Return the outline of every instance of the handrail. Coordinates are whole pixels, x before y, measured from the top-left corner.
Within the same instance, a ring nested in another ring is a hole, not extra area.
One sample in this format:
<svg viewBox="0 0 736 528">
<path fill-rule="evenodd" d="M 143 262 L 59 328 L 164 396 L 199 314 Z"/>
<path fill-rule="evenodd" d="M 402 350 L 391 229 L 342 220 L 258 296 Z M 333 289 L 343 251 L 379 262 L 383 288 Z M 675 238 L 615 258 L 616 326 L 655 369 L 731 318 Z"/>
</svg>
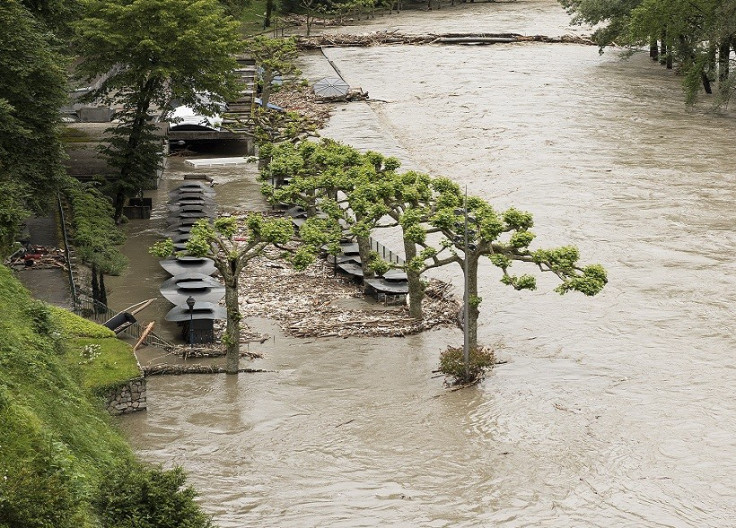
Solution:
<svg viewBox="0 0 736 528">
<path fill-rule="evenodd" d="M 103 323 L 114 317 L 120 313 L 113 310 L 103 303 L 87 298 L 80 300 L 75 312 L 81 316 L 99 323 Z M 147 345 L 159 347 L 165 350 L 170 350 L 176 347 L 174 344 L 169 342 L 152 332 L 149 332 L 142 341 Z M 146 328 L 137 322 L 135 322 L 120 332 L 134 339 L 139 340 L 146 333 Z"/>
<path fill-rule="evenodd" d="M 65 258 L 67 265 L 67 269 L 72 299 L 72 305 L 75 309 L 79 301 L 73 274 L 72 265 L 70 257 L 69 244 L 66 223 L 63 207 L 60 195 L 57 193 L 57 201 L 59 210 L 62 233 L 63 237 Z"/>
</svg>

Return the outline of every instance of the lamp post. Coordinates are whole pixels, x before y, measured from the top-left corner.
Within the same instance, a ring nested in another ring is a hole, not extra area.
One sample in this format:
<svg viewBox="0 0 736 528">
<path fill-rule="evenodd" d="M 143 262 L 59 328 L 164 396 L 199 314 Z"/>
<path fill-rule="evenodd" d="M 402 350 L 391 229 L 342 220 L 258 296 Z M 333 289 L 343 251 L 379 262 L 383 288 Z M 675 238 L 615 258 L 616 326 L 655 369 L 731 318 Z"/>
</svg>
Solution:
<svg viewBox="0 0 736 528">
<path fill-rule="evenodd" d="M 191 295 L 186 299 L 186 303 L 189 309 L 190 316 L 189 337 L 190 344 L 190 348 L 193 348 L 194 335 L 193 322 L 193 309 L 195 304 L 195 300 Z"/>
</svg>

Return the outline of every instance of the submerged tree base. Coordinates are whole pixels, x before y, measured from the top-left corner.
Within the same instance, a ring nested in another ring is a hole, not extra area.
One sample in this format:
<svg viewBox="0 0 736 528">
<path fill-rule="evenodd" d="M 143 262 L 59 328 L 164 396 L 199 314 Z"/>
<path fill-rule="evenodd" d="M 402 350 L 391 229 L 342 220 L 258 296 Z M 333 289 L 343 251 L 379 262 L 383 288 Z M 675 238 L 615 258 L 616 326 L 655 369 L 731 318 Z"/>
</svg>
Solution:
<svg viewBox="0 0 736 528">
<path fill-rule="evenodd" d="M 495 363 L 495 353 L 492 348 L 481 346 L 469 349 L 469 355 L 467 369 L 464 360 L 464 351 L 463 347 L 449 347 L 441 353 L 439 371 L 446 376 L 446 383 L 449 385 L 466 385 L 473 384 L 480 381 L 485 377 L 485 373 L 492 368 Z"/>
</svg>

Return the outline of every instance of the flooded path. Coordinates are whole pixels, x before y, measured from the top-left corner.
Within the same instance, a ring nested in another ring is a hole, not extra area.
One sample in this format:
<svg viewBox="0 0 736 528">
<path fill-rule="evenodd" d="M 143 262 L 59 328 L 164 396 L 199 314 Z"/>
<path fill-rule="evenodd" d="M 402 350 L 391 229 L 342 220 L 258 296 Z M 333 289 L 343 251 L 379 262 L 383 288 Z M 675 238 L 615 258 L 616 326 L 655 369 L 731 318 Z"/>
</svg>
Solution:
<svg viewBox="0 0 736 528">
<path fill-rule="evenodd" d="M 553 294 L 554 281 L 542 280 L 537 292 L 515 292 L 500 285 L 492 268 L 483 284 L 479 338 L 485 343 L 499 343 L 501 358 L 510 360 L 474 389 L 448 393 L 432 372 L 446 343 L 461 343 L 461 333 L 451 328 L 402 339 L 295 340 L 283 337 L 269 321 L 250 321 L 276 338 L 254 347 L 265 354 L 253 366 L 274 371 L 251 375 L 150 378 L 149 412 L 120 421 L 144 459 L 186 467 L 206 506 L 221 526 L 408 527 L 545 526 L 720 527 L 732 525 L 736 508 L 736 365 L 733 326 L 736 293 L 735 234 L 736 158 L 733 154 L 734 119 L 685 109 L 678 79 L 640 55 L 623 62 L 610 51 L 601 57 L 595 47 L 555 44 L 515 44 L 478 47 L 401 46 L 325 50 L 350 84 L 368 91 L 373 102 L 339 106 L 323 135 L 399 157 L 405 166 L 451 177 L 501 208 L 513 205 L 534 212 L 539 245 L 577 244 L 586 261 L 601 262 L 609 270 L 610 286 L 597 298 Z M 566 16 L 553 0 L 476 5 L 464 10 L 394 15 L 391 24 L 434 31 L 515 31 L 555 35 L 569 32 Z M 238 204 L 254 187 L 227 173 L 219 194 Z M 304 57 L 304 74 L 314 80 L 330 69 L 322 55 Z M 460 287 L 460 270 L 449 268 L 437 274 Z M 353 31 L 393 27 L 383 18 Z"/>
</svg>

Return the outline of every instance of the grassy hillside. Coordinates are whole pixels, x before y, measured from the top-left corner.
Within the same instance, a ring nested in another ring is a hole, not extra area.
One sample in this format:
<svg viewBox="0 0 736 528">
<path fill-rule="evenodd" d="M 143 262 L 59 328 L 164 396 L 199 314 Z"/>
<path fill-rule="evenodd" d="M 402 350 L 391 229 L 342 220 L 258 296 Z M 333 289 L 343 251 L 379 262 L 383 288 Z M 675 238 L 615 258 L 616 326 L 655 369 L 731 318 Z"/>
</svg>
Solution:
<svg viewBox="0 0 736 528">
<path fill-rule="evenodd" d="M 104 412 L 94 391 L 138 372 L 130 367 L 130 347 L 121 355 L 115 340 L 105 328 L 34 300 L 6 267 L 0 266 L 0 374 L 0 528 L 76 528 L 110 526 L 162 527 L 167 526 L 208 526 L 209 522 L 192 501 L 193 491 L 183 487 L 184 479 L 180 471 L 168 472 L 142 466 L 136 461 L 128 444 L 111 425 L 109 416 Z M 148 522 L 165 508 L 167 522 L 176 523 L 178 513 L 186 514 L 194 523 L 174 524 Z M 90 362 L 80 356 L 80 349 L 89 344 L 100 345 L 100 354 Z M 125 524 L 136 518 L 144 519 L 137 524 Z M 106 356 L 109 347 L 116 355 Z M 169 499 L 176 503 L 172 509 Z"/>
</svg>

